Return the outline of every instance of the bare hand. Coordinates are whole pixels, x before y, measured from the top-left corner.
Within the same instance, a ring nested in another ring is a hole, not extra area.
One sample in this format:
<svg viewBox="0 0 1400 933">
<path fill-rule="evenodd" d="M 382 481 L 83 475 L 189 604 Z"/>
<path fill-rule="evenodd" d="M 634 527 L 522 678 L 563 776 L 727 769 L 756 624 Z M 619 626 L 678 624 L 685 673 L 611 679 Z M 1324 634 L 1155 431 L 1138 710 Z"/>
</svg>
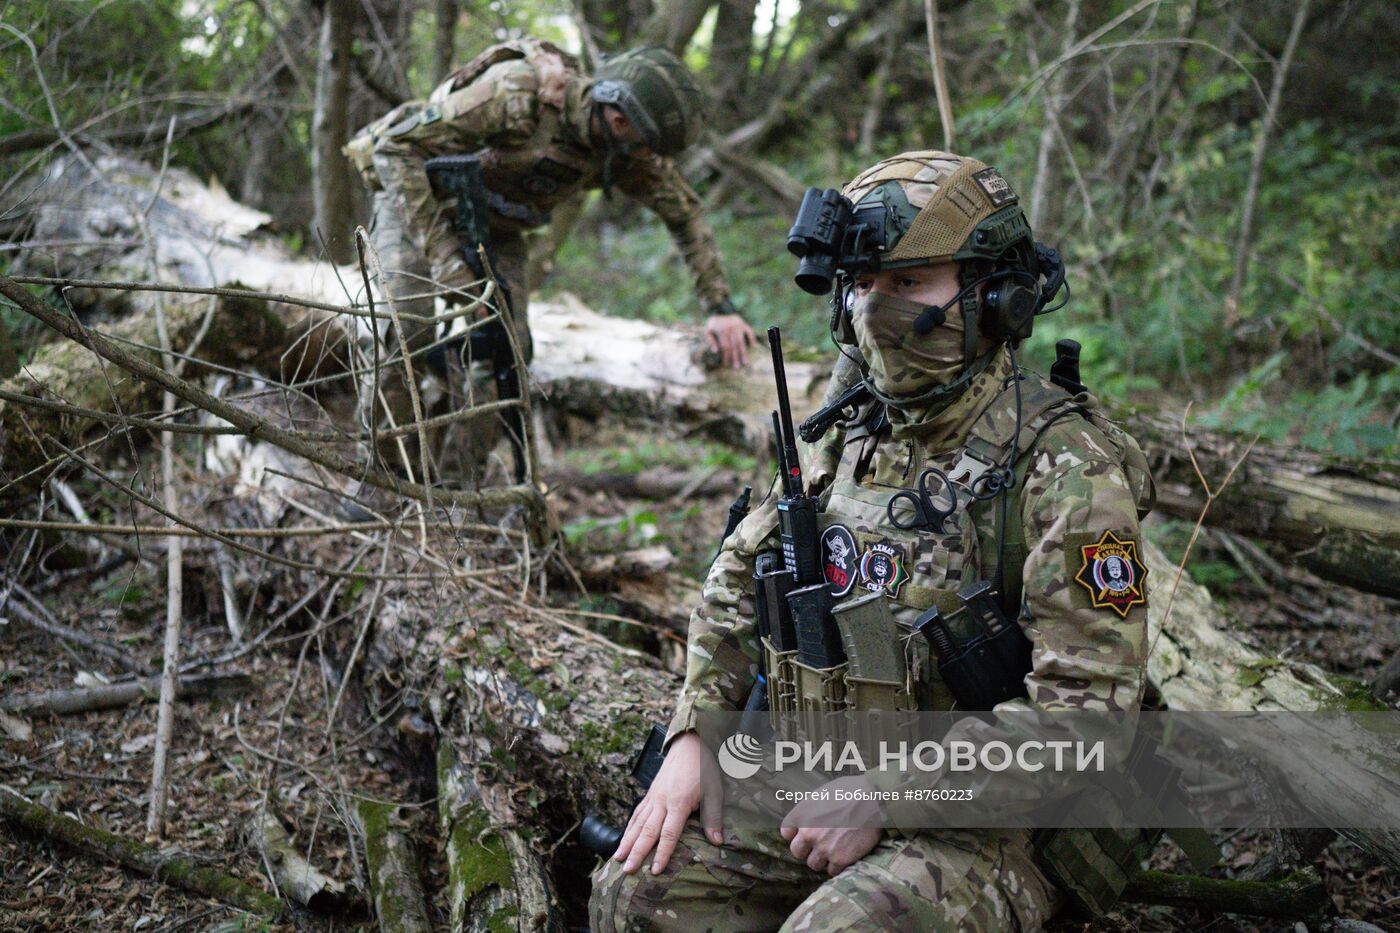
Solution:
<svg viewBox="0 0 1400 933">
<path fill-rule="evenodd" d="M 634 811 L 613 859 L 624 862 L 623 872 L 630 874 L 637 870 L 655 845 L 656 850 L 651 867 L 652 874 L 660 874 L 667 865 L 690 815 L 699 806 L 701 822 L 710 841 L 717 846 L 722 842 L 721 822 L 723 792 L 715 756 L 697 733 L 690 732 L 677 737 L 672 743 L 654 780 L 644 798 Z"/>
<path fill-rule="evenodd" d="M 832 878 L 865 856 L 876 847 L 883 835 L 878 805 L 867 800 L 833 802 L 829 801 L 803 800 L 790 810 L 783 822 L 780 832 L 783 839 L 789 842 L 792 855 L 815 871 L 824 871 Z M 831 789 L 871 789 L 863 777 L 836 779 L 822 786 Z"/>
<path fill-rule="evenodd" d="M 738 368 L 748 364 L 748 348 L 756 343 L 756 337 L 751 327 L 737 314 L 712 314 L 708 319 L 705 328 L 706 338 L 711 349 L 721 354 L 725 367 Z"/>
</svg>

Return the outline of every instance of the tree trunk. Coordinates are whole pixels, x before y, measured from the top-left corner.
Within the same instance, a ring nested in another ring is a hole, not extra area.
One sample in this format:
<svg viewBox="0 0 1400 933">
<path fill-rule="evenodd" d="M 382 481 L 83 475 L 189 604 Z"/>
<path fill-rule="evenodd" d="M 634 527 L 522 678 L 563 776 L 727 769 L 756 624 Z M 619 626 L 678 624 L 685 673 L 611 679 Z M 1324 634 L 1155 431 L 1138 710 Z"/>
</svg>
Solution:
<svg viewBox="0 0 1400 933">
<path fill-rule="evenodd" d="M 459 8 L 458 0 L 434 0 L 435 32 L 433 40 L 434 83 L 441 82 L 452 69 L 455 61 L 455 40 Z"/>
<path fill-rule="evenodd" d="M 741 112 L 748 85 L 756 9 L 756 0 L 719 0 L 718 11 L 710 53 L 710 81 L 718 111 L 724 115 Z"/>
<path fill-rule="evenodd" d="M 1253 231 L 1253 216 L 1257 204 L 1263 165 L 1275 125 L 1285 83 L 1299 39 L 1307 18 L 1310 0 L 1302 0 L 1297 5 L 1290 31 L 1281 55 L 1275 66 L 1269 97 L 1256 134 L 1235 249 L 1234 266 L 1227 299 L 1227 315 L 1237 314 L 1247 275 Z"/>
<path fill-rule="evenodd" d="M 642 26 L 635 44 L 644 45 L 662 45 L 678 55 L 682 54 L 715 0 L 672 0 L 657 5 L 654 11 Z"/>
<path fill-rule="evenodd" d="M 354 8 L 352 0 L 326 0 L 320 32 L 319 53 L 312 121 L 312 159 L 314 214 L 313 242 L 324 240 L 330 260 L 339 263 L 349 262 L 354 256 L 352 175 L 350 164 L 340 150 L 349 138 L 348 115 Z"/>
</svg>

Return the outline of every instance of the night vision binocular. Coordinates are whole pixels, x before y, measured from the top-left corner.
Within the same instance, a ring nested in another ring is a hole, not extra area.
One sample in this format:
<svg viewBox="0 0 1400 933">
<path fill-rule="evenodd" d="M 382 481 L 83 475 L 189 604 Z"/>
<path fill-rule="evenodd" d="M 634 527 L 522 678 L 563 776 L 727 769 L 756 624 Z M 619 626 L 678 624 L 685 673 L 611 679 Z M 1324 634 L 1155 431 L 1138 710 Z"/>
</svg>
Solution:
<svg viewBox="0 0 1400 933">
<path fill-rule="evenodd" d="M 849 274 L 871 270 L 878 266 L 878 254 L 890 246 L 890 214 L 883 202 L 857 208 L 835 189 L 820 189 L 813 187 L 806 191 L 787 239 L 787 250 L 800 260 L 794 282 L 805 291 L 816 296 L 829 292 L 838 269 Z"/>
</svg>

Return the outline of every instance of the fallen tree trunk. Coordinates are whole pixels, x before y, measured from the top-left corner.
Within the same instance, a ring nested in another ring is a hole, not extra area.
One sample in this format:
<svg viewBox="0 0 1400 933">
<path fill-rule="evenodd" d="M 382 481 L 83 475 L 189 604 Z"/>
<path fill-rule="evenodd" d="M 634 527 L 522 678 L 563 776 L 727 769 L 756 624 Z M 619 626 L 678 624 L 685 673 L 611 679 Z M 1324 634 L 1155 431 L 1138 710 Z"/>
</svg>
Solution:
<svg viewBox="0 0 1400 933">
<path fill-rule="evenodd" d="M 103 365 L 89 350 L 71 341 L 61 340 L 46 344 L 18 374 L 0 385 L 0 512 L 7 512 L 35 496 L 63 454 L 59 446 L 72 447 L 98 422 L 83 412 L 135 413 L 159 408 L 159 392 L 154 385 Z M 215 365 L 248 364 L 272 351 L 280 355 L 289 344 L 286 322 L 266 308 L 240 308 L 236 313 L 205 301 L 170 301 L 164 311 L 171 344 L 182 352 L 194 352 Z M 108 327 L 109 335 L 131 349 L 131 353 L 156 366 L 160 359 L 156 317 L 152 314 L 135 314 Z"/>
<path fill-rule="evenodd" d="M 662 500 L 735 494 L 740 487 L 739 476 L 733 470 L 715 469 L 694 471 L 668 467 L 654 467 L 635 472 L 599 472 L 591 473 L 559 466 L 545 470 L 543 478 L 550 488 L 566 492 L 604 492 L 623 497 Z"/>
<path fill-rule="evenodd" d="M 158 699 L 160 690 L 158 676 L 136 681 L 122 682 L 92 687 L 52 690 L 34 694 L 12 694 L 0 698 L 0 710 L 37 715 L 49 714 L 64 715 L 110 709 Z M 181 677 L 178 685 L 177 699 L 184 700 L 230 697 L 245 693 L 253 687 L 252 676 L 239 673 Z"/>
<path fill-rule="evenodd" d="M 1393 571 L 1400 548 L 1400 465 L 1385 462 L 1347 461 L 1294 448 L 1256 446 L 1209 508 L 1208 523 L 1282 545 L 1302 564 L 1322 578 L 1393 598 L 1400 598 L 1400 577 Z M 1151 456 L 1158 487 L 1158 506 L 1163 512 L 1194 521 L 1204 508 L 1206 497 L 1186 449 L 1188 444 L 1202 473 L 1210 483 L 1219 483 L 1245 450 L 1248 441 L 1193 428 L 1183 432 L 1180 425 L 1160 416 L 1137 414 L 1127 419 L 1128 426 Z"/>
<path fill-rule="evenodd" d="M 359 827 L 364 838 L 366 861 L 371 900 L 381 933 L 431 933 L 425 898 L 408 838 L 392 825 L 394 806 L 363 799 L 358 802 L 356 814 Z"/>
<path fill-rule="evenodd" d="M 1284 919 L 1307 920 L 1323 917 L 1335 909 L 1319 876 L 1310 871 L 1277 881 L 1267 882 L 1209 878 L 1143 870 L 1127 885 L 1123 897 L 1132 902 L 1179 907 L 1215 913 L 1239 913 Z"/>
<path fill-rule="evenodd" d="M 604 592 L 627 611 L 645 621 L 657 624 L 682 636 L 686 634 L 691 610 L 699 603 L 701 592 L 700 587 L 694 579 L 673 569 L 675 557 L 664 545 L 637 550 L 587 556 L 574 561 L 573 565 L 583 583 L 592 590 Z"/>
<path fill-rule="evenodd" d="M 101 829 L 86 826 L 73 819 L 27 801 L 12 792 L 0 788 L 0 820 L 26 832 L 60 842 L 90 857 L 122 866 L 143 875 L 160 880 L 202 896 L 214 898 L 237 908 L 259 914 L 276 915 L 284 909 L 283 903 L 276 898 L 246 883 L 181 854 L 158 850 Z"/>
</svg>

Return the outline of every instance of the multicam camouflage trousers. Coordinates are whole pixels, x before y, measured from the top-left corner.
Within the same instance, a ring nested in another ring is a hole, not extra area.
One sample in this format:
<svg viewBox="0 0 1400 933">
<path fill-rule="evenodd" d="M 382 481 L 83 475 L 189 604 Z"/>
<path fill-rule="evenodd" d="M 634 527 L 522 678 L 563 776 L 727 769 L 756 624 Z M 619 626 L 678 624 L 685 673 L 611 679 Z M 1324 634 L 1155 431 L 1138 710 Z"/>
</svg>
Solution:
<svg viewBox="0 0 1400 933">
<path fill-rule="evenodd" d="M 775 829 L 726 829 L 725 845 L 717 847 L 706 840 L 694 820 L 687 827 L 665 871 L 654 877 L 646 864 L 633 875 L 623 875 L 621 863 L 608 859 L 594 872 L 589 924 L 593 933 L 651 931 L 820 933 L 851 930 L 946 931 L 1039 931 L 1059 907 L 1063 897 L 1032 863 L 1028 830 L 963 830 L 929 831 L 901 837 L 886 835 L 871 853 L 833 878 L 812 870 L 794 858 Z"/>
<path fill-rule="evenodd" d="M 469 405 L 494 400 L 493 382 L 480 365 L 470 376 L 451 354 L 433 354 L 428 350 L 440 336 L 434 325 L 405 320 L 403 342 L 391 326 L 390 299 L 399 315 L 433 316 L 435 286 L 427 259 L 411 239 L 393 193 L 381 191 L 374 194 L 371 239 L 383 271 L 382 280 L 376 282 L 376 299 L 380 304 L 380 325 L 386 347 L 394 351 L 392 363 L 383 364 L 376 380 L 371 372 L 360 380 L 360 419 L 368 430 L 371 420 L 380 435 L 378 454 L 391 469 L 417 477 L 422 460 L 418 451 L 418 432 L 385 434 L 413 423 L 413 404 L 404 365 L 397 352 L 406 346 L 410 353 L 425 419 L 445 415 Z M 475 478 L 490 451 L 502 436 L 498 417 L 488 415 L 481 418 L 452 422 L 427 430 L 430 479 Z M 516 337 L 527 361 L 530 355 L 528 316 L 528 247 L 519 232 L 492 230 L 493 271 L 509 288 Z M 445 373 L 440 366 L 444 358 L 448 363 Z"/>
</svg>

